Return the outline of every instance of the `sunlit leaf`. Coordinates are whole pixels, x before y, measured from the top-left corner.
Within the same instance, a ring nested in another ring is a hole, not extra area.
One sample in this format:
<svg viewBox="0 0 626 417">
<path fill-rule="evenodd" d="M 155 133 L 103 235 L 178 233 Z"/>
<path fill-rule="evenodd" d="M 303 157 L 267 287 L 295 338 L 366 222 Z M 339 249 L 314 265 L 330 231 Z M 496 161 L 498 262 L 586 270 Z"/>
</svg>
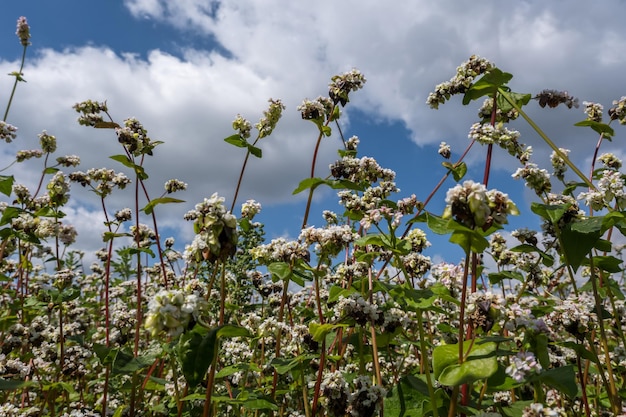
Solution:
<svg viewBox="0 0 626 417">
<path fill-rule="evenodd" d="M 615 133 L 613 128 L 606 124 L 600 122 L 589 120 L 584 120 L 574 124 L 574 126 L 589 127 L 597 133 L 602 135 L 609 140 L 613 137 Z"/>
<path fill-rule="evenodd" d="M 224 141 L 235 146 L 240 147 L 246 147 L 248 145 L 244 138 L 242 138 L 239 134 L 235 134 L 233 135 L 228 137 L 224 139 Z"/>
<path fill-rule="evenodd" d="M 142 211 L 149 215 L 153 212 L 155 206 L 161 204 L 178 203 L 182 203 L 186 201 L 169 197 L 160 197 L 162 198 L 157 198 L 152 200 L 144 207 L 140 210 Z"/>
<path fill-rule="evenodd" d="M 326 184 L 327 182 L 326 180 L 319 178 L 315 177 L 313 178 L 308 178 L 301 181 L 298 186 L 292 193 L 294 195 L 299 193 L 307 189 L 311 189 L 313 190 L 322 184 Z"/>
<path fill-rule="evenodd" d="M 13 176 L 0 176 L 0 193 L 7 195 L 5 196 L 10 196 L 10 195 L 12 191 L 12 187 L 14 182 L 15 181 Z"/>
<path fill-rule="evenodd" d="M 494 68 L 486 73 L 467 90 L 463 98 L 463 104 L 466 105 L 470 103 L 470 101 L 475 100 L 486 95 L 493 96 L 498 90 L 498 88 L 509 82 L 513 78 L 512 74 L 503 72 L 499 68 Z"/>
<path fill-rule="evenodd" d="M 248 144 L 247 147 L 248 151 L 254 156 L 258 158 L 262 158 L 262 150 L 259 148 Z"/>
<path fill-rule="evenodd" d="M 498 364 L 496 356 L 496 350 L 497 344 L 492 342 L 482 343 L 479 340 L 463 342 L 463 346 L 468 347 L 473 343 L 471 350 L 468 355 L 464 350 L 464 355 L 468 356 L 459 365 L 459 348 L 458 344 L 440 345 L 434 348 L 433 353 L 433 370 L 435 378 L 443 385 L 451 386 L 455 386 L 488 378 L 496 372 L 498 368 Z"/>
</svg>

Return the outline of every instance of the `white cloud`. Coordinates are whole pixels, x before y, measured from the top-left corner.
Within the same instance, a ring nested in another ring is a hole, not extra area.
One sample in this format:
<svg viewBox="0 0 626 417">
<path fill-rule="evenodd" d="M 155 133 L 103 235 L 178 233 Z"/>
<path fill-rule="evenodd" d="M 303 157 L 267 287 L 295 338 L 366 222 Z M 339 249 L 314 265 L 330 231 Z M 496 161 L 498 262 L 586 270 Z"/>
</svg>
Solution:
<svg viewBox="0 0 626 417">
<path fill-rule="evenodd" d="M 125 0 L 126 7 L 136 18 L 156 20 L 197 36 L 213 37 L 228 53 L 187 49 L 178 57 L 156 50 L 139 59 L 145 51 L 114 52 L 108 48 L 83 47 L 61 51 L 43 50 L 36 58 L 29 57 L 24 73 L 28 83 L 19 86 L 9 121 L 20 127 L 20 139 L 10 150 L 36 147 L 36 134 L 45 129 L 59 138 L 59 153 L 80 154 L 85 168 L 104 166 L 122 169 L 106 157 L 121 152 L 113 132 L 78 127 L 72 104 L 86 99 L 107 100 L 116 122 L 135 115 L 145 126 L 153 138 L 166 141 L 147 163 L 153 198 L 161 194 L 163 181 L 176 177 L 190 184 L 190 191 L 180 195 L 189 202 L 183 206 L 161 208 L 167 226 L 174 226 L 184 211 L 215 191 L 230 199 L 245 153 L 222 142 L 231 133 L 230 122 L 239 112 L 255 124 L 271 97 L 283 99 L 288 109 L 274 136 L 262 141 L 263 160 L 251 159 L 239 201 L 254 197 L 265 204 L 292 201 L 291 190 L 308 174 L 316 133 L 314 125 L 302 121 L 295 109 L 302 99 L 325 94 L 329 76 L 357 67 L 369 79 L 364 90 L 356 93 L 350 105 L 361 109 L 377 120 L 401 120 L 419 145 L 436 144 L 445 139 L 460 153 L 476 111 L 449 102 L 438 111 L 428 109 L 424 101 L 434 85 L 451 77 L 457 65 L 474 53 L 490 58 L 504 70 L 515 73 L 512 88 L 534 93 L 544 88 L 567 89 L 582 100 L 602 101 L 607 106 L 626 91 L 614 91 L 621 78 L 626 57 L 621 53 L 626 40 L 621 21 L 625 5 L 617 0 L 602 2 L 590 8 L 587 2 L 541 1 L 464 3 L 450 0 L 435 2 L 417 1 L 392 4 L 373 0 L 348 1 L 290 2 L 281 0 L 224 2 L 208 1 Z M 584 117 L 580 111 L 553 110 L 529 111 L 562 146 L 577 148 L 572 157 L 583 159 L 593 148 L 587 130 L 563 128 Z M 335 158 L 337 139 L 324 140 L 318 167 L 323 168 Z M 523 141 L 541 149 L 536 135 L 519 123 L 513 127 L 522 129 Z M 93 194 L 88 197 L 74 186 L 73 192 L 97 211 Z M 16 70 L 16 62 L 0 62 L 4 74 Z M 1 92 L 11 89 L 6 79 L 0 81 Z M 112 206 L 128 205 L 121 198 L 112 200 Z M 27 181 L 36 181 L 36 175 L 23 173 Z M 3 156 L 0 161 L 5 165 L 10 158 Z M 540 159 L 550 153 L 536 152 Z"/>
</svg>

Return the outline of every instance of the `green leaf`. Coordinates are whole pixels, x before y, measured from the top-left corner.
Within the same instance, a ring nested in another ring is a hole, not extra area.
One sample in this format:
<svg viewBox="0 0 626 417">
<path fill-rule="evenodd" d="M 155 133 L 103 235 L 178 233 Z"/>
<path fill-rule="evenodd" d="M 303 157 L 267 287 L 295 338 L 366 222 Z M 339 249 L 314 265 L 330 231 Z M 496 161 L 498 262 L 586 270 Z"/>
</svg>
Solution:
<svg viewBox="0 0 626 417">
<path fill-rule="evenodd" d="M 613 256 L 595 256 L 592 258 L 594 266 L 603 270 L 610 273 L 617 273 L 623 271 L 623 269 L 620 265 L 623 261 Z M 583 263 L 585 265 L 589 265 L 589 262 L 586 258 Z"/>
<path fill-rule="evenodd" d="M 36 385 L 36 383 L 32 381 L 14 380 L 12 380 L 0 379 L 0 391 L 5 390 L 13 390 L 27 387 L 31 386 Z"/>
<path fill-rule="evenodd" d="M 245 139 L 243 138 L 238 134 L 234 134 L 234 135 L 228 137 L 224 139 L 224 141 L 235 146 L 243 148 L 243 147 L 247 147 L 247 143 Z"/>
<path fill-rule="evenodd" d="M 394 385 L 390 393 L 384 398 L 384 408 L 386 417 L 421 417 L 425 414 L 423 412 L 424 404 L 430 400 L 426 383 L 414 376 L 408 375 L 400 380 L 398 383 Z"/>
<path fill-rule="evenodd" d="M 257 398 L 253 399 L 247 400 L 243 402 L 243 408 L 253 410 L 271 410 L 275 411 L 279 410 L 279 407 L 269 399 Z"/>
<path fill-rule="evenodd" d="M 437 234 L 443 235 L 450 233 L 454 230 L 450 226 L 450 220 L 446 219 L 428 212 L 425 212 L 415 218 L 413 222 L 426 222 L 426 223 L 430 230 Z"/>
<path fill-rule="evenodd" d="M 260 148 L 252 146 L 253 145 L 248 144 L 247 147 L 248 151 L 254 156 L 258 158 L 262 158 L 262 151 Z"/>
<path fill-rule="evenodd" d="M 333 189 L 347 189 L 359 191 L 364 191 L 365 189 L 366 188 L 362 185 L 348 180 L 332 180 L 324 182 Z"/>
<path fill-rule="evenodd" d="M 145 180 L 149 178 L 145 172 L 144 168 L 140 166 L 135 164 L 127 155 L 114 155 L 109 157 L 109 158 L 121 163 L 125 166 L 133 169 L 137 176 L 141 180 Z"/>
<path fill-rule="evenodd" d="M 226 325 L 214 328 L 209 330 L 197 324 L 192 330 L 183 334 L 180 339 L 176 347 L 176 354 L 187 382 L 190 386 L 195 387 L 201 383 L 205 376 L 209 367 L 213 362 L 217 354 L 219 337 L 249 337 L 251 333 L 246 329 L 241 327 L 230 325 Z"/>
<path fill-rule="evenodd" d="M 562 229 L 560 242 L 561 242 L 563 251 L 568 262 L 576 272 L 584 260 L 589 254 L 592 248 L 594 248 L 597 242 L 603 234 L 603 221 L 602 217 L 592 217 L 568 224 Z"/>
<path fill-rule="evenodd" d="M 304 355 L 299 355 L 294 358 L 274 358 L 270 363 L 271 366 L 273 366 L 278 374 L 283 375 L 290 371 L 294 368 L 300 366 L 304 362 L 309 362 L 314 359 L 319 358 L 319 355 L 311 354 Z"/>
<path fill-rule="evenodd" d="M 584 120 L 574 124 L 574 126 L 589 127 L 597 133 L 602 135 L 610 141 L 612 137 L 613 137 L 615 133 L 612 127 L 607 124 L 602 123 L 590 120 Z"/>
<path fill-rule="evenodd" d="M 315 341 L 320 342 L 324 341 L 326 335 L 335 330 L 339 328 L 348 327 L 348 324 L 340 323 L 336 324 L 328 323 L 322 324 L 311 322 L 309 325 L 309 332 Z"/>
<path fill-rule="evenodd" d="M 465 175 L 467 171 L 467 167 L 465 163 L 466 162 L 462 162 L 457 164 L 453 164 L 449 162 L 442 162 L 442 165 L 449 170 L 452 174 L 456 182 L 460 181 Z"/>
<path fill-rule="evenodd" d="M 449 239 L 450 242 L 457 244 L 467 253 L 471 252 L 478 253 L 482 253 L 489 245 L 489 241 L 476 230 L 468 229 L 466 230 L 455 230 Z"/>
<path fill-rule="evenodd" d="M 183 374 L 188 384 L 192 387 L 198 386 L 204 378 L 216 354 L 217 335 L 217 331 L 210 331 L 203 327 L 196 325 L 192 330 L 182 335 L 177 345 L 176 353 L 182 369 Z"/>
<path fill-rule="evenodd" d="M 510 92 L 509 97 L 520 107 L 524 106 L 529 102 L 533 95 L 529 94 Z M 496 103 L 497 101 L 497 107 L 501 112 L 505 114 L 514 109 L 513 105 L 506 100 L 501 94 L 498 93 Z"/>
<path fill-rule="evenodd" d="M 435 347 L 433 351 L 433 369 L 434 375 L 441 384 L 449 386 L 455 386 L 488 378 L 496 372 L 498 368 L 496 353 L 497 344 L 493 342 L 481 343 L 479 340 L 463 342 L 463 346 L 469 347 L 472 342 L 473 344 L 469 354 L 463 353 L 467 356 L 463 363 L 459 364 L 459 348 L 458 344 L 442 345 Z"/>
<path fill-rule="evenodd" d="M 294 195 L 299 193 L 309 188 L 313 190 L 322 184 L 327 184 L 326 180 L 319 178 L 315 177 L 313 178 L 308 178 L 301 181 L 298 186 L 292 193 Z"/>
<path fill-rule="evenodd" d="M 352 285 L 350 288 L 344 289 L 338 285 L 334 285 L 329 288 L 328 304 L 338 301 L 339 297 L 349 297 L 353 293 L 358 292 Z"/>
<path fill-rule="evenodd" d="M 113 122 L 101 121 L 103 122 L 99 122 L 95 123 L 94 128 L 109 129 L 113 129 L 120 128 L 120 125 L 114 122 Z"/>
<path fill-rule="evenodd" d="M 502 271 L 500 272 L 488 273 L 489 282 L 493 285 L 497 284 L 506 279 L 513 280 L 517 280 L 523 282 L 524 278 L 522 274 L 518 272 L 514 271 Z"/>
<path fill-rule="evenodd" d="M 406 309 L 419 312 L 428 309 L 433 306 L 433 305 L 439 297 L 431 289 L 414 289 L 407 283 L 396 286 L 389 291 L 395 301 Z"/>
<path fill-rule="evenodd" d="M 103 235 L 103 241 L 106 242 L 118 237 L 129 237 L 133 235 L 131 235 L 127 233 L 120 233 L 108 232 L 104 232 Z"/>
<path fill-rule="evenodd" d="M 569 208 L 571 204 L 552 205 L 544 204 L 533 202 L 531 205 L 531 209 L 534 213 L 551 222 L 554 223 L 558 222 Z"/>
<path fill-rule="evenodd" d="M 279 280 L 284 280 L 289 278 L 292 274 L 292 270 L 289 264 L 285 262 L 275 262 L 268 265 L 268 271 Z"/>
<path fill-rule="evenodd" d="M 463 98 L 463 105 L 467 105 L 470 101 L 475 100 L 486 95 L 493 96 L 498 90 L 498 88 L 509 82 L 513 78 L 512 74 L 503 72 L 499 68 L 494 68 L 486 73 L 467 90 Z"/>
<path fill-rule="evenodd" d="M 14 177 L 12 176 L 0 176 L 0 193 L 7 195 L 5 196 L 10 196 L 14 182 Z"/>
<path fill-rule="evenodd" d="M 59 169 L 54 167 L 48 167 L 44 169 L 43 173 L 46 174 L 50 174 L 48 175 L 54 174 L 59 171 Z"/>
<path fill-rule="evenodd" d="M 578 386 L 576 382 L 576 375 L 573 364 L 547 370 L 532 378 L 538 380 L 571 398 L 575 398 L 578 394 Z"/>
<path fill-rule="evenodd" d="M 151 200 L 144 208 L 140 209 L 149 215 L 153 212 L 155 206 L 161 204 L 178 203 L 182 203 L 186 201 L 170 197 L 160 197 L 162 198 L 158 198 Z"/>
</svg>

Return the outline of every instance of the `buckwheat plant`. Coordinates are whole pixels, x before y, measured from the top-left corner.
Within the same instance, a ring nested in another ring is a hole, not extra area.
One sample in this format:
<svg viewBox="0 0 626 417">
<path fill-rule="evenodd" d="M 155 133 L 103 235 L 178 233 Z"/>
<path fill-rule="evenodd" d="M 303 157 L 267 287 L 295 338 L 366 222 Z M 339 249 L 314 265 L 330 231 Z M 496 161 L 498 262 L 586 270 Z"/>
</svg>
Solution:
<svg viewBox="0 0 626 417">
<path fill-rule="evenodd" d="M 233 201 L 213 193 L 183 215 L 191 235 L 161 236 L 157 214 L 162 204 L 176 204 L 189 186 L 180 178 L 152 185 L 145 163 L 160 145 L 137 118 L 115 123 L 106 101 L 88 100 L 74 105 L 80 126 L 111 130 L 120 144 L 117 169 L 82 167 L 77 155 L 56 156 L 57 137 L 43 130 L 32 149 L 18 150 L 14 161 L 42 171 L 32 188 L 9 173 L 0 179 L 0 414 L 10 416 L 208 417 L 213 416 L 275 417 L 418 416 L 581 416 L 622 415 L 626 380 L 626 340 L 622 235 L 626 232 L 624 176 L 618 155 L 599 149 L 619 134 L 612 126 L 625 124 L 624 97 L 614 101 L 606 114 L 601 103 L 584 102 L 584 117 L 577 125 L 599 135 L 587 176 L 572 161 L 581 157 L 553 142 L 525 112 L 527 106 L 576 108 L 579 100 L 568 93 L 547 89 L 535 94 L 515 93 L 508 84 L 513 77 L 485 58 L 473 56 L 427 97 L 427 105 L 436 109 L 461 94 L 464 105 L 477 104 L 477 119 L 469 128 L 466 148 L 454 162 L 450 147 L 444 143 L 432 150 L 442 157 L 441 179 L 428 195 L 400 194 L 395 171 L 378 163 L 374 155 L 362 155 L 358 135 L 345 137 L 339 122 L 366 83 L 358 69 L 331 77 L 326 94 L 292 109 L 314 125 L 316 140 L 310 173 L 293 192 L 308 192 L 300 230 L 289 237 L 273 230 L 266 240 L 261 203 L 240 195 L 248 156 L 262 157 L 258 141 L 280 132 L 279 120 L 287 107 L 274 98 L 255 125 L 239 114 L 232 123 L 234 134 L 224 140 L 247 151 L 240 171 L 232 171 Z M 77 246 L 77 229 L 67 221 L 66 211 L 76 203 L 72 191 L 79 186 L 91 191 L 103 214 L 101 249 L 90 255 Z M 533 203 L 518 207 L 505 192 L 490 188 L 494 145 L 507 151 L 497 156 L 510 159 L 508 176 L 520 179 L 535 195 Z M 512 123 L 527 122 L 552 152 L 548 168 L 540 165 Z M 322 138 L 331 137 L 341 144 L 336 160 L 323 171 L 315 164 Z M 311 199 L 320 186 L 335 192 L 337 203 L 315 213 Z M 477 151 L 485 165 L 480 178 L 470 178 L 464 158 Z M 6 113 L 0 128 L 2 142 L 22 141 L 17 129 L 6 122 Z M 510 229 L 511 215 L 534 212 L 539 220 Z M 24 49 L 30 44 L 30 28 L 21 17 L 16 35 Z M 130 201 L 123 200 L 123 188 L 135 188 Z M 433 199 L 444 209 L 432 210 Z"/>
</svg>

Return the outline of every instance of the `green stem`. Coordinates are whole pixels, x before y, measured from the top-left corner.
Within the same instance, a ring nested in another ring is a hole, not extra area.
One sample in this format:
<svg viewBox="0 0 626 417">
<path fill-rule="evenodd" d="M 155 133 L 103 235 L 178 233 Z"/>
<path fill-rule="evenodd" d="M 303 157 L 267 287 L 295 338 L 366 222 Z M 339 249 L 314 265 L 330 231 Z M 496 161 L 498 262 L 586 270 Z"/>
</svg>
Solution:
<svg viewBox="0 0 626 417">
<path fill-rule="evenodd" d="M 3 119 L 6 122 L 8 115 L 16 89 L 17 85 L 19 81 L 19 76 L 21 76 L 25 61 L 26 52 L 28 45 L 28 44 L 24 45 L 21 61 L 20 68 L 16 77 L 7 105 Z"/>
<path fill-rule="evenodd" d="M 424 311 L 420 310 L 417 315 L 418 322 L 418 326 L 420 337 L 420 348 L 423 366 L 427 381 L 428 390 L 431 402 L 431 406 L 433 413 L 433 417 L 438 417 L 438 407 L 432 380 L 428 355 L 428 351 L 426 345 L 422 315 Z"/>
<path fill-rule="evenodd" d="M 521 108 L 511 96 L 503 88 L 499 87 L 498 91 L 504 98 L 507 102 L 513 106 L 526 121 L 531 126 L 550 148 L 552 148 L 557 155 L 590 189 L 595 190 L 596 188 L 593 184 L 570 160 L 538 126 Z"/>
<path fill-rule="evenodd" d="M 619 398 L 615 384 L 615 378 L 611 363 L 610 352 L 607 340 L 607 337 L 604 326 L 603 313 L 603 301 L 598 292 L 598 286 L 596 281 L 597 277 L 593 260 L 593 257 L 590 253 L 589 259 L 591 275 L 590 280 L 592 284 L 592 288 L 595 302 L 596 313 L 598 322 L 598 326 L 600 334 L 600 341 L 604 352 L 605 358 L 606 371 L 608 375 L 608 392 L 612 410 L 615 415 L 619 414 L 621 410 L 620 398 Z M 599 369 L 601 373 L 603 372 L 601 366 Z"/>
</svg>

